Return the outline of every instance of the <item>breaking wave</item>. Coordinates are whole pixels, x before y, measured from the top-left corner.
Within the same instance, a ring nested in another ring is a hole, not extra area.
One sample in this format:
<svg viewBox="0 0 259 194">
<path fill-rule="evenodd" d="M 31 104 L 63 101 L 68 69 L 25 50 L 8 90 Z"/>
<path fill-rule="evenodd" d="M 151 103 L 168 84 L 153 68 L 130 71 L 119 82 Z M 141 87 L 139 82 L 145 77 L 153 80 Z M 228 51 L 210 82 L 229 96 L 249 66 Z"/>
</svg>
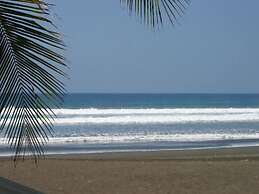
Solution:
<svg viewBox="0 0 259 194">
<path fill-rule="evenodd" d="M 182 109 L 55 109 L 54 112 L 58 117 L 55 121 L 55 125 L 62 125 L 85 124 L 118 124 L 122 125 L 129 124 L 163 124 L 186 123 L 194 123 L 199 122 L 203 123 L 212 122 L 259 122 L 259 109 L 244 108 L 240 109 L 236 108 L 214 109 L 212 108 L 208 109 L 204 108 L 196 109 L 190 109 L 184 108 Z"/>
</svg>

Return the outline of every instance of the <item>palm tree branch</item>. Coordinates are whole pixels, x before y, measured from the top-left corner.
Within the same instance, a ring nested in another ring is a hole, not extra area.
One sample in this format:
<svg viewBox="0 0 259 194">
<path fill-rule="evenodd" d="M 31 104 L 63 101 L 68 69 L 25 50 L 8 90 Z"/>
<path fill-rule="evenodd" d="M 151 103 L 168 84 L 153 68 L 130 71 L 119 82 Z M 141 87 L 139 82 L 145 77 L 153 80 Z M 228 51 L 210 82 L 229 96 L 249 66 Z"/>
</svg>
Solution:
<svg viewBox="0 0 259 194">
<path fill-rule="evenodd" d="M 190 0 L 120 0 L 122 4 L 126 6 L 130 13 L 134 12 L 145 24 L 150 25 L 153 27 L 156 27 L 162 25 L 166 19 L 173 25 L 178 21 L 178 17 L 182 16 L 182 15 L 187 7 L 190 3 Z"/>
<path fill-rule="evenodd" d="M 41 5 L 48 6 L 37 0 L 0 0 L 0 95 L 0 130 L 8 142 L 15 152 L 14 161 L 23 156 L 28 151 L 36 160 L 40 155 L 44 154 L 43 145 L 47 142 L 49 135 L 53 135 L 53 122 L 55 115 L 52 110 L 52 107 L 58 107 L 62 101 L 62 97 L 65 91 L 64 84 L 55 76 L 58 74 L 62 76 L 67 76 L 63 69 L 66 64 L 62 52 L 65 46 L 58 33 L 51 29 L 52 22 L 48 18 L 48 9 L 43 10 Z"/>
</svg>

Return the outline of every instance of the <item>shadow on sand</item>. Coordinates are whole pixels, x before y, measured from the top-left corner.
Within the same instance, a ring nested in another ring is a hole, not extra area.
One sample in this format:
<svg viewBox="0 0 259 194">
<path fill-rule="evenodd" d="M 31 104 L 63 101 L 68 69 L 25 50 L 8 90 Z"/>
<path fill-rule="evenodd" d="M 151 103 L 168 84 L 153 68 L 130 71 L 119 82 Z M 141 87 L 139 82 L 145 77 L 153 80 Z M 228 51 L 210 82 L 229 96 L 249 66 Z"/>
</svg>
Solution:
<svg viewBox="0 0 259 194">
<path fill-rule="evenodd" d="M 43 193 L 22 185 L 17 183 L 4 178 L 0 177 L 0 194 L 43 194 Z"/>
</svg>

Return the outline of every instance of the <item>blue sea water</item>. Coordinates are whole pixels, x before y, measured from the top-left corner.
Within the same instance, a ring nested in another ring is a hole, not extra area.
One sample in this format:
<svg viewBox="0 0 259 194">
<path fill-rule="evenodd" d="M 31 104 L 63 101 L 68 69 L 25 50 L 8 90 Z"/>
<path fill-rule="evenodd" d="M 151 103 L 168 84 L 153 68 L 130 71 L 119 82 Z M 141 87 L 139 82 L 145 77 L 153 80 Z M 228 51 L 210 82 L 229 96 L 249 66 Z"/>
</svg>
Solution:
<svg viewBox="0 0 259 194">
<path fill-rule="evenodd" d="M 49 144 L 45 147 L 47 154 L 94 153 L 105 152 L 136 151 L 166 150 L 181 149 L 194 149 L 226 147 L 247 146 L 257 145 L 259 142 L 259 94 L 69 94 L 65 96 L 64 103 L 60 109 L 53 109 L 57 116 L 54 126 L 55 136 L 50 139 Z M 2 149 L 1 154 L 7 154 L 9 149 Z"/>
<path fill-rule="evenodd" d="M 73 109 L 84 108 L 119 108 L 117 109 L 126 108 L 259 108 L 259 94 L 82 94 L 69 94 L 65 96 L 64 101 L 63 108 L 69 108 Z"/>
</svg>

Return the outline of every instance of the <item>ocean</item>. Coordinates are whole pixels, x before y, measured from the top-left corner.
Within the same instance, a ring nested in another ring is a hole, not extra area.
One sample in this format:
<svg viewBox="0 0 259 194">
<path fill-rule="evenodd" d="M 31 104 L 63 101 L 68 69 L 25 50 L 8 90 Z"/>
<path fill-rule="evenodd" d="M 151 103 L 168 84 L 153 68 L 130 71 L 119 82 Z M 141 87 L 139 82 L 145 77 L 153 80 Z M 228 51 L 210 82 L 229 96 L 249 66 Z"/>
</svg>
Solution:
<svg viewBox="0 0 259 194">
<path fill-rule="evenodd" d="M 172 150 L 235 147 L 242 147 L 259 145 L 259 94 L 69 94 L 65 96 L 64 103 L 60 109 L 53 109 L 57 116 L 54 126 L 55 136 L 50 138 L 49 142 L 45 147 L 46 154 L 65 154 L 88 153 L 118 152 Z M 4 141 L 0 141 L 0 155 L 8 155 L 11 153 Z"/>
</svg>

